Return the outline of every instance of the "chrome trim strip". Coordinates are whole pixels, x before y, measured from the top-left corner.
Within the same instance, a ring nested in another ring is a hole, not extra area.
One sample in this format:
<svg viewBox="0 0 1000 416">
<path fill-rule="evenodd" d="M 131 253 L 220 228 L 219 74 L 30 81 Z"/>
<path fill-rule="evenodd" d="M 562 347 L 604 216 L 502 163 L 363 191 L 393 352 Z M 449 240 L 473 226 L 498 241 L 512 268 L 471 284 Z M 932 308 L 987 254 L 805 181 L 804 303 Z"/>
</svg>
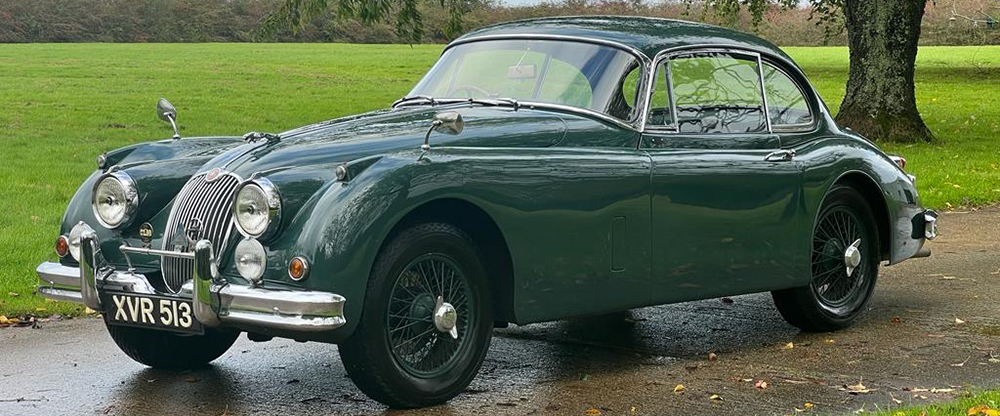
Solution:
<svg viewBox="0 0 1000 416">
<path fill-rule="evenodd" d="M 767 127 L 768 134 L 773 134 L 773 129 L 770 117 L 768 101 L 764 84 L 763 69 L 763 62 L 759 53 L 756 56 L 757 70 L 759 83 L 759 87 L 761 94 L 763 107 L 764 107 L 763 111 Z M 780 137 L 779 139 L 779 148 L 780 146 Z"/>
<path fill-rule="evenodd" d="M 85 231 L 81 237 L 81 251 L 80 274 L 80 292 L 84 305 L 94 310 L 101 310 L 101 303 L 96 283 L 97 283 L 96 275 L 98 264 L 97 259 L 100 254 L 100 249 L 96 242 L 96 233 L 93 231 Z"/>
<path fill-rule="evenodd" d="M 519 106 L 523 108 L 538 109 L 548 109 L 573 113 L 600 119 L 620 127 L 637 132 L 640 130 L 635 125 L 596 111 L 582 108 L 564 105 L 529 101 L 519 101 Z"/>
<path fill-rule="evenodd" d="M 35 269 L 41 282 L 51 287 L 60 287 L 73 288 L 79 291 L 80 277 L 80 273 L 79 268 L 75 267 L 64 266 L 58 263 L 50 262 L 43 262 Z"/>
<path fill-rule="evenodd" d="M 39 287 L 37 292 L 45 298 L 57 301 L 61 301 L 79 303 L 84 303 L 80 292 L 76 291 L 46 287 Z"/>
<path fill-rule="evenodd" d="M 129 253 L 168 257 L 190 259 L 194 259 L 194 253 L 186 252 L 180 252 L 145 248 L 122 245 L 118 248 L 124 253 Z"/>
<path fill-rule="evenodd" d="M 212 292 L 220 291 L 217 284 L 218 272 L 211 243 L 207 240 L 200 240 L 196 243 L 194 254 L 193 301 L 195 318 L 206 326 L 213 327 L 220 325 L 219 315 L 216 311 L 219 302 Z"/>
<path fill-rule="evenodd" d="M 641 62 L 648 63 L 651 58 L 639 49 L 626 44 L 604 39 L 578 36 L 543 34 L 496 34 L 494 35 L 488 35 L 474 36 L 455 40 L 448 44 L 441 54 L 455 46 L 479 41 L 496 40 L 550 40 L 573 41 L 615 47 L 636 56 Z"/>
<path fill-rule="evenodd" d="M 761 92 L 764 97 L 765 115 L 767 130 L 766 134 L 774 134 L 767 113 L 766 93 L 764 89 L 761 65 L 763 55 L 758 51 L 723 45 L 685 45 L 685 46 L 667 49 L 656 54 L 652 61 L 652 67 L 654 71 L 660 63 L 667 62 L 672 58 L 687 54 L 716 53 L 724 53 L 744 56 L 753 58 L 758 64 L 758 72 Z M 671 106 L 673 129 L 662 126 L 646 126 L 647 119 L 643 116 L 643 120 L 639 130 L 644 133 L 648 130 L 664 133 L 680 133 L 675 99 L 672 86 L 672 76 L 669 72 L 669 64 L 665 64 L 669 77 L 667 81 L 669 98 Z M 643 113 L 648 115 L 654 86 L 651 80 L 646 91 L 645 107 Z M 655 78 L 655 71 L 653 77 Z"/>
<path fill-rule="evenodd" d="M 652 61 L 649 56 L 637 48 L 622 43 L 596 38 L 562 35 L 538 34 L 503 34 L 501 35 L 491 35 L 475 36 L 456 40 L 448 44 L 442 51 L 442 55 L 451 48 L 463 44 L 481 41 L 498 40 L 550 40 L 580 42 L 612 47 L 622 50 L 631 54 L 639 61 L 642 79 L 639 83 L 640 87 L 647 84 L 654 75 Z M 544 104 L 550 106 L 567 108 L 586 113 L 597 114 L 603 120 L 608 120 L 615 124 L 640 133 L 645 122 L 645 111 L 640 111 L 634 121 L 626 122 L 603 113 L 587 109 L 556 104 Z M 649 88 L 644 91 L 639 90 L 635 107 L 635 111 L 642 109 L 648 110 Z M 531 102 L 519 101 L 522 107 Z M 542 103 L 533 103 L 540 107 Z M 393 109 L 397 103 L 393 103 Z"/>
</svg>

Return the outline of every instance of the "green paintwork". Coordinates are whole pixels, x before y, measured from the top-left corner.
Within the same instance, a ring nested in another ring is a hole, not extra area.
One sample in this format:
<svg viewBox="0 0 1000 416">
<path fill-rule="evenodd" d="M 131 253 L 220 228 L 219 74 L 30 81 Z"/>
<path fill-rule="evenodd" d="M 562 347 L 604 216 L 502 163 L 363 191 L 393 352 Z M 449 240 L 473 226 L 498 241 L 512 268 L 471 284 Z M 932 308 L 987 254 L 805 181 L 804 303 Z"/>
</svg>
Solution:
<svg viewBox="0 0 1000 416">
<path fill-rule="evenodd" d="M 138 225 L 148 220 L 156 231 L 153 247 L 159 247 L 175 194 L 193 174 L 221 166 L 244 178 L 265 175 L 280 191 L 283 209 L 279 232 L 263 242 L 269 252 L 264 287 L 329 291 L 346 296 L 346 326 L 310 339 L 337 342 L 350 335 L 359 320 L 367 280 L 381 246 L 404 217 L 425 204 L 443 200 L 459 201 L 488 215 L 504 239 L 487 243 L 506 248 L 512 268 L 513 321 L 521 324 L 672 302 L 801 286 L 810 283 L 810 241 L 813 224 L 826 192 L 840 179 L 875 188 L 868 202 L 885 216 L 884 258 L 894 263 L 911 257 L 923 246 L 922 222 L 913 220 L 923 212 L 911 181 L 879 149 L 866 140 L 836 126 L 824 104 L 795 65 L 773 45 L 752 36 L 701 24 L 650 19 L 590 17 L 525 21 L 481 29 L 455 42 L 464 42 L 483 36 L 576 36 L 626 44 L 645 55 L 647 66 L 658 52 L 668 48 L 720 45 L 757 51 L 803 85 L 817 122 L 807 131 L 788 134 L 702 136 L 640 130 L 572 109 L 489 106 L 468 103 L 409 106 L 334 120 L 286 132 L 276 144 L 248 144 L 235 137 L 168 140 L 136 145 L 110 153 L 107 158 L 138 181 L 142 205 L 137 219 L 119 232 L 97 226 L 90 206 L 91 188 L 103 172 L 97 171 L 80 188 L 68 207 L 61 230 L 65 233 L 80 220 L 96 228 L 103 253 L 113 265 L 125 266 L 117 247 L 124 241 L 138 246 Z M 432 134 L 426 155 L 419 149 L 432 117 L 442 111 L 459 111 L 466 122 L 461 135 Z M 311 263 L 310 278 L 292 283 L 285 268 L 293 256 L 304 256 Z M 246 284 L 230 265 L 233 239 L 219 254 L 221 276 L 234 284 Z M 793 161 L 765 162 L 766 154 L 784 148 L 797 151 Z M 157 258 L 136 258 L 140 273 L 159 274 Z M 350 179 L 338 182 L 334 169 L 346 163 Z"/>
</svg>

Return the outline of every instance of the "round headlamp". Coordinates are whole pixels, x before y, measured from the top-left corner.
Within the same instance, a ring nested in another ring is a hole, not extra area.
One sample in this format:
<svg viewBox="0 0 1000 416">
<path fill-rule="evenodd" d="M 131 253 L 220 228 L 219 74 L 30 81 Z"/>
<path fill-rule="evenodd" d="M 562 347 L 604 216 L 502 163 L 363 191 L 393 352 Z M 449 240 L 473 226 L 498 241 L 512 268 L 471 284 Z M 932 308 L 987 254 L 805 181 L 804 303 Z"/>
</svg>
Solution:
<svg viewBox="0 0 1000 416">
<path fill-rule="evenodd" d="M 281 202 L 277 189 L 268 179 L 258 178 L 245 183 L 238 192 L 234 205 L 234 216 L 237 229 L 246 237 L 266 237 L 271 234 L 278 225 L 281 206 Z"/>
<path fill-rule="evenodd" d="M 134 180 L 126 173 L 122 171 L 115 171 L 106 175 L 98 181 L 93 190 L 93 209 L 96 217 L 103 227 L 113 229 L 128 223 L 137 210 L 139 203 L 138 191 Z"/>
<path fill-rule="evenodd" d="M 237 270 L 241 276 L 255 283 L 259 283 L 266 267 L 266 253 L 264 248 L 261 243 L 254 239 L 245 239 L 240 241 L 235 250 L 234 255 L 235 263 Z"/>
</svg>

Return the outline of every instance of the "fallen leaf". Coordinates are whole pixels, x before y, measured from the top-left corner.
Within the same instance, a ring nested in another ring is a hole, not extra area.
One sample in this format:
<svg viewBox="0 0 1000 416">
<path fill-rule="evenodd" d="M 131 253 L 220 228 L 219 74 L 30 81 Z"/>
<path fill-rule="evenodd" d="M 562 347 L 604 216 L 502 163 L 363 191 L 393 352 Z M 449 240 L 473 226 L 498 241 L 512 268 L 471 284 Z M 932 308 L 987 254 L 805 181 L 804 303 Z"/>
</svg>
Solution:
<svg viewBox="0 0 1000 416">
<path fill-rule="evenodd" d="M 890 323 L 897 324 L 904 322 L 902 318 L 898 316 L 895 316 L 890 319 Z"/>
<path fill-rule="evenodd" d="M 967 323 L 965 321 L 960 319 L 956 317 L 954 321 L 955 324 L 959 325 Z"/>
<path fill-rule="evenodd" d="M 1000 416 L 1000 411 L 994 409 L 982 404 L 971 407 L 968 410 L 967 415 L 972 416 Z"/>
<path fill-rule="evenodd" d="M 638 407 L 632 406 L 629 409 L 629 413 L 632 414 L 636 414 L 638 413 L 637 408 Z"/>
<path fill-rule="evenodd" d="M 683 394 L 683 393 L 686 389 L 684 385 L 680 384 L 677 384 L 673 390 L 674 393 L 679 394 Z"/>
<path fill-rule="evenodd" d="M 969 356 L 962 362 L 954 364 L 949 364 L 953 367 L 963 367 L 971 358 L 971 356 Z"/>
<path fill-rule="evenodd" d="M 716 394 L 712 394 L 709 399 L 715 401 L 723 401 L 723 398 L 720 396 Z"/>
<path fill-rule="evenodd" d="M 866 394 L 870 393 L 872 390 L 868 389 L 862 382 L 862 380 L 858 380 L 860 381 L 856 384 L 852 385 L 844 385 L 841 390 L 853 395 Z"/>
<path fill-rule="evenodd" d="M 85 308 L 84 313 L 90 315 L 96 313 L 96 311 L 88 307 L 89 308 Z"/>
<path fill-rule="evenodd" d="M 783 346 L 782 349 L 787 350 L 793 349 L 794 347 L 794 343 L 790 342 L 789 342 Z"/>
<path fill-rule="evenodd" d="M 758 380 L 754 385 L 755 388 L 761 389 L 765 389 L 768 387 L 768 383 L 767 382 L 763 380 Z"/>
<path fill-rule="evenodd" d="M 191 376 L 186 378 L 185 381 L 191 383 L 199 382 L 200 380 L 199 378 Z"/>
<path fill-rule="evenodd" d="M 597 416 L 601 415 L 601 411 L 595 408 L 590 408 L 585 411 L 585 414 L 589 416 Z"/>
<path fill-rule="evenodd" d="M 718 358 L 717 354 L 713 353 L 715 352 L 709 352 L 707 358 L 710 361 L 716 361 Z"/>
<path fill-rule="evenodd" d="M 807 410 L 811 410 L 814 406 L 814 404 L 810 402 L 806 402 L 805 404 L 804 402 L 804 408 Z"/>
<path fill-rule="evenodd" d="M 8 292 L 8 296 L 13 297 L 15 297 L 19 296 L 19 293 L 13 292 Z"/>
<path fill-rule="evenodd" d="M 824 343 L 829 344 L 834 344 L 836 341 L 833 339 L 826 339 L 824 342 Z"/>
</svg>

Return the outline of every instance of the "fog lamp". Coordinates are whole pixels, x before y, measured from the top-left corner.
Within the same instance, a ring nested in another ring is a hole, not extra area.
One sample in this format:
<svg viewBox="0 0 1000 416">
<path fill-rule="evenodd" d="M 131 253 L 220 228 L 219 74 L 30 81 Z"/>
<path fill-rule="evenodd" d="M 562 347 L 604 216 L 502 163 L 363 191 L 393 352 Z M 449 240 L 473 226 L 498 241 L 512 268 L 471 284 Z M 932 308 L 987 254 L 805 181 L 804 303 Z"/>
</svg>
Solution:
<svg viewBox="0 0 1000 416">
<path fill-rule="evenodd" d="M 241 276 L 256 284 L 260 283 L 266 267 L 266 253 L 264 248 L 261 243 L 254 239 L 244 239 L 237 245 L 234 255 L 237 270 Z"/>
</svg>

